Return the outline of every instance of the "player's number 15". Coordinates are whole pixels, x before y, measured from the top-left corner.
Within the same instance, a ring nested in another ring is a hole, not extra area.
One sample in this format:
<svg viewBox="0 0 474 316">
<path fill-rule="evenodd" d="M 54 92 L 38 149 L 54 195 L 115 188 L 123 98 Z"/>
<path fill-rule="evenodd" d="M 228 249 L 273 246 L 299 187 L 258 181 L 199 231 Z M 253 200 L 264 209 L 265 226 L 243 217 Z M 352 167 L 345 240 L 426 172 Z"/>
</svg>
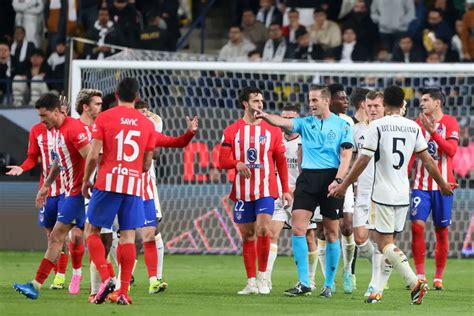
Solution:
<svg viewBox="0 0 474 316">
<path fill-rule="evenodd" d="M 127 131 L 124 138 L 124 130 L 122 130 L 116 135 L 115 139 L 117 139 L 117 161 L 125 160 L 127 162 L 131 162 L 138 158 L 139 152 L 139 147 L 136 141 L 131 138 L 136 137 L 140 138 L 140 131 L 131 130 Z M 123 152 L 123 145 L 130 145 L 133 149 L 132 155 L 128 155 Z"/>
</svg>

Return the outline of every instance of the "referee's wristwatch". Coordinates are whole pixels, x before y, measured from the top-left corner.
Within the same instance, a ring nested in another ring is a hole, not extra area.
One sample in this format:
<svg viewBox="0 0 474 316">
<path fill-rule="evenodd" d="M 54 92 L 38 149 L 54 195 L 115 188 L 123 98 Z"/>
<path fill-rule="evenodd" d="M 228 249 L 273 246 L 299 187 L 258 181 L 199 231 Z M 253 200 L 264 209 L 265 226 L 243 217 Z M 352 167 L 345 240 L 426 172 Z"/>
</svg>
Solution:
<svg viewBox="0 0 474 316">
<path fill-rule="evenodd" d="M 335 178 L 334 181 L 335 181 L 339 184 L 342 184 L 343 183 L 343 179 L 341 178 Z"/>
</svg>

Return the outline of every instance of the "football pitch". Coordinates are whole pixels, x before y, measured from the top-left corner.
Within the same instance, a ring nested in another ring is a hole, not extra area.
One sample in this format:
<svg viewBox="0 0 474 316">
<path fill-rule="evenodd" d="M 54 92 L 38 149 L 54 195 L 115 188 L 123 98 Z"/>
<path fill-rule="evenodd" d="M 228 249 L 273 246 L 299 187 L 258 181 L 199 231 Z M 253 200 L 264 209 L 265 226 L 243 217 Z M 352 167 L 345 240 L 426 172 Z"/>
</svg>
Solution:
<svg viewBox="0 0 474 316">
<path fill-rule="evenodd" d="M 404 289 L 404 280 L 394 271 L 389 283 L 390 287 L 385 293 L 382 303 L 369 305 L 363 302 L 370 271 L 369 263 L 364 258 L 357 261 L 357 288 L 352 295 L 343 294 L 342 288 L 341 265 L 336 279 L 337 291 L 333 298 L 328 300 L 318 297 L 319 289 L 322 284 L 322 275 L 318 266 L 316 280 L 318 289 L 312 296 L 291 298 L 283 296 L 282 292 L 296 283 L 296 269 L 292 257 L 279 257 L 275 264 L 273 275 L 273 292 L 269 295 L 239 296 L 235 293 L 245 286 L 245 273 L 241 256 L 229 256 L 169 255 L 165 257 L 165 279 L 169 284 L 169 288 L 165 292 L 149 296 L 143 256 L 140 256 L 135 275 L 136 282 L 130 293 L 134 304 L 130 306 L 118 306 L 114 304 L 92 305 L 87 303 L 89 283 L 89 267 L 87 262 L 83 270 L 83 278 L 80 295 L 74 296 L 69 295 L 66 290 L 49 290 L 52 276 L 46 281 L 38 300 L 28 300 L 13 290 L 11 285 L 15 282 L 26 282 L 33 278 L 42 255 L 38 252 L 0 252 L 0 315 L 196 315 L 307 315 L 311 314 L 330 315 L 366 315 L 370 314 L 425 315 L 474 315 L 474 261 L 469 259 L 460 260 L 452 259 L 448 261 L 444 284 L 446 291 L 429 291 L 421 307 L 410 305 L 409 291 Z M 431 283 L 432 274 L 434 270 L 434 260 L 428 260 L 426 270 Z M 69 281 L 71 272 L 69 265 L 67 275 Z"/>
</svg>

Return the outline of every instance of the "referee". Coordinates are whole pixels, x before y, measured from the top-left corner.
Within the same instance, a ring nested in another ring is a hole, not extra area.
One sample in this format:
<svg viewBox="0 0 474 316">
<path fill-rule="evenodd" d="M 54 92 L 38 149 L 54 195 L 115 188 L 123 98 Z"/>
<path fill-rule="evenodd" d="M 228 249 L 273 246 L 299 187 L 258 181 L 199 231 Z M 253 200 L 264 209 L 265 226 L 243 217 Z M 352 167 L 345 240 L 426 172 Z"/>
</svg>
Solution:
<svg viewBox="0 0 474 316">
<path fill-rule="evenodd" d="M 340 255 L 339 226 L 339 219 L 343 214 L 343 199 L 328 197 L 328 191 L 333 187 L 341 183 L 349 168 L 352 154 L 353 141 L 352 130 L 347 122 L 331 112 L 329 108 L 331 94 L 327 86 L 311 86 L 309 93 L 309 102 L 310 116 L 300 118 L 286 119 L 279 116 L 265 113 L 260 110 L 255 110 L 256 117 L 261 118 L 271 124 L 281 128 L 287 133 L 299 133 L 302 138 L 302 150 L 303 154 L 302 171 L 296 182 L 292 215 L 292 243 L 295 262 L 297 266 L 299 280 L 295 287 L 289 289 L 284 292 L 287 296 L 311 295 L 308 266 L 308 250 L 305 236 L 308 224 L 316 207 L 320 206 L 327 246 L 326 251 L 326 278 L 320 296 L 327 298 L 332 297 L 331 286 L 334 282 Z"/>
</svg>

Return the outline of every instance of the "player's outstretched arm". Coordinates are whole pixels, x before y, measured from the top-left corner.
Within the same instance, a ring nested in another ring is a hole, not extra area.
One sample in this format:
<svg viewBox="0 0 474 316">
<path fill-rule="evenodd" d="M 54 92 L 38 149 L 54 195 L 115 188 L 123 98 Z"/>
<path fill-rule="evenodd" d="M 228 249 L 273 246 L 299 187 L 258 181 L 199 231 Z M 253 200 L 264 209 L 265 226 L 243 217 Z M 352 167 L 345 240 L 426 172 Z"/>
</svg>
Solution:
<svg viewBox="0 0 474 316">
<path fill-rule="evenodd" d="M 417 153 L 417 155 L 422 161 L 426 169 L 432 178 L 435 180 L 439 187 L 440 192 L 444 195 L 452 195 L 453 193 L 451 186 L 444 180 L 436 164 L 432 158 L 429 154 L 427 150 Z"/>
<path fill-rule="evenodd" d="M 194 116 L 192 119 L 186 115 L 186 120 L 188 129 L 186 133 L 178 137 L 168 136 L 158 132 L 155 133 L 155 137 L 156 141 L 155 143 L 155 147 L 172 148 L 183 148 L 187 146 L 197 132 L 199 125 L 198 117 Z"/>
<path fill-rule="evenodd" d="M 353 166 L 349 173 L 342 183 L 330 188 L 328 196 L 332 196 L 338 198 L 342 198 L 345 194 L 348 187 L 357 180 L 360 175 L 365 169 L 370 161 L 372 157 L 362 154 L 356 161 Z"/>
<path fill-rule="evenodd" d="M 257 119 L 262 119 L 272 125 L 282 128 L 286 133 L 290 133 L 293 129 L 293 122 L 291 119 L 287 119 L 280 116 L 279 115 L 271 114 L 266 113 L 261 110 L 257 109 L 254 109 L 254 117 Z"/>
<path fill-rule="evenodd" d="M 14 165 L 10 165 L 5 167 L 8 169 L 10 169 L 7 173 L 6 171 L 6 175 L 15 176 L 19 176 L 25 171 L 19 166 Z"/>
<path fill-rule="evenodd" d="M 85 198 L 90 198 L 90 191 L 93 186 L 90 180 L 92 174 L 96 168 L 98 164 L 101 148 L 102 150 L 103 141 L 95 138 L 91 145 L 84 146 L 89 148 L 86 158 L 84 175 L 82 189 L 82 193 Z"/>
</svg>

